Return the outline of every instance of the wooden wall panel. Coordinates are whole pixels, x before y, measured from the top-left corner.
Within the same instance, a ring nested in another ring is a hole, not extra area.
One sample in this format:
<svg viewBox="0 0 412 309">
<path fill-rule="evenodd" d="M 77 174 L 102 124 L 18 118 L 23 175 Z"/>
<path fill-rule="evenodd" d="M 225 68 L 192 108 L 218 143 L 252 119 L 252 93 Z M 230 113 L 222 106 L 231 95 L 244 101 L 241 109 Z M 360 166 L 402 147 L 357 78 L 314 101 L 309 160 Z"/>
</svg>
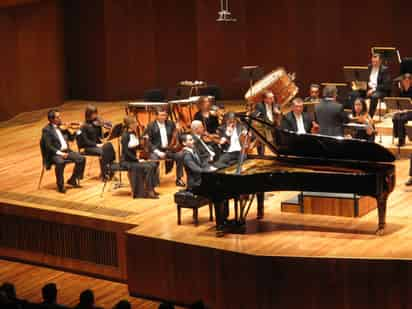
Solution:
<svg viewBox="0 0 412 309">
<path fill-rule="evenodd" d="M 0 43 L 2 54 L 0 61 L 2 75 L 0 85 L 0 120 L 4 120 L 20 112 L 33 110 L 50 106 L 56 106 L 62 104 L 65 94 L 65 84 L 64 65 L 62 11 L 59 2 L 50 0 L 19 7 L 0 10 L 0 35 L 2 39 Z"/>
</svg>

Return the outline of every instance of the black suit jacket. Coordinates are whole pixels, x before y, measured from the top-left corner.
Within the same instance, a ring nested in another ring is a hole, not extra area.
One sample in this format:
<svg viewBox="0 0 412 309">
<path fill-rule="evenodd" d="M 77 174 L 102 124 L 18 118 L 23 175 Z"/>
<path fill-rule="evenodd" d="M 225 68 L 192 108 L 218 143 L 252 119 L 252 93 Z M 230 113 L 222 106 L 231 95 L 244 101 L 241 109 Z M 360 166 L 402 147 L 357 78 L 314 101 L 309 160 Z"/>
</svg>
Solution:
<svg viewBox="0 0 412 309">
<path fill-rule="evenodd" d="M 348 122 L 348 117 L 344 110 L 343 105 L 342 105 L 335 101 L 322 99 L 320 103 L 315 107 L 315 118 L 320 127 L 320 134 L 324 135 L 333 136 L 344 136 L 343 124 Z"/>
<path fill-rule="evenodd" d="M 202 111 L 197 111 L 194 116 L 194 120 L 197 120 L 202 121 L 207 132 L 213 134 L 215 134 L 219 126 L 219 121 L 217 116 L 211 115 L 209 113 L 209 117 L 205 118 L 203 116 L 201 112 Z"/>
<path fill-rule="evenodd" d="M 135 148 L 129 148 L 128 146 L 130 139 L 130 137 L 131 133 L 127 131 L 122 134 L 121 141 L 121 147 L 122 145 L 121 154 L 121 161 L 124 162 L 138 162 L 137 153 L 137 147 Z"/>
<path fill-rule="evenodd" d="M 385 96 L 389 96 L 391 92 L 391 84 L 392 86 L 390 73 L 389 68 L 383 65 L 381 65 L 379 69 L 379 71 L 377 81 L 377 86 L 376 91 L 381 93 L 383 97 Z M 370 64 L 368 67 L 369 72 L 369 76 L 371 73 L 372 67 Z"/>
<path fill-rule="evenodd" d="M 145 131 L 144 135 L 147 135 L 149 138 L 149 146 L 150 152 L 152 152 L 157 149 L 161 150 L 162 149 L 161 144 L 161 140 L 160 129 L 157 123 L 157 121 L 152 121 L 154 122 L 149 123 Z M 170 143 L 172 139 L 173 133 L 175 131 L 176 127 L 173 121 L 170 120 L 166 120 L 165 124 L 168 141 Z"/>
<path fill-rule="evenodd" d="M 80 131 L 81 131 L 80 135 L 78 135 L 77 140 L 77 141 L 79 148 L 90 148 L 97 147 L 97 144 L 101 144 L 102 142 L 101 140 L 103 136 L 101 127 L 93 125 L 93 123 L 89 122 L 85 122 L 87 123 L 83 124 Z"/>
<path fill-rule="evenodd" d="M 210 157 L 210 153 L 208 151 L 205 147 L 209 147 L 209 150 L 214 152 L 215 151 L 206 144 L 207 143 L 201 144 L 203 143 L 199 140 L 201 139 L 195 135 L 191 135 L 193 136 L 194 144 L 194 148 L 197 154 L 199 155 L 201 162 L 209 162 Z"/>
<path fill-rule="evenodd" d="M 206 163 L 202 162 L 199 156 L 196 159 L 196 156 L 190 151 L 184 148 L 183 153 L 183 162 L 185 169 L 187 177 L 187 189 L 190 190 L 195 187 L 200 185 L 201 183 L 201 173 L 203 172 L 207 172 L 209 169 L 209 165 Z"/>
<path fill-rule="evenodd" d="M 48 170 L 53 163 L 52 160 L 53 156 L 56 156 L 57 151 L 61 150 L 61 144 L 55 129 L 52 124 L 49 124 L 42 129 L 42 135 L 40 145 L 43 161 L 43 162 Z M 72 137 L 68 131 L 61 130 L 62 134 L 66 141 L 70 140 Z M 67 144 L 69 148 L 69 144 L 67 143 Z"/>
<path fill-rule="evenodd" d="M 267 114 L 266 105 L 262 102 L 256 104 L 254 112 L 251 114 L 255 117 L 261 119 L 268 122 L 272 122 L 268 119 Z M 273 103 L 273 107 L 276 109 L 277 108 L 277 104 L 275 103 Z M 275 121 L 276 117 L 274 110 L 273 112 L 273 117 Z"/>
<path fill-rule="evenodd" d="M 281 128 L 288 131 L 297 132 L 298 128 L 297 127 L 297 122 L 295 116 L 293 112 L 288 112 L 282 119 L 281 124 Z M 310 116 L 306 113 L 302 113 L 303 122 L 306 133 L 311 133 L 312 125 L 312 120 Z"/>
</svg>

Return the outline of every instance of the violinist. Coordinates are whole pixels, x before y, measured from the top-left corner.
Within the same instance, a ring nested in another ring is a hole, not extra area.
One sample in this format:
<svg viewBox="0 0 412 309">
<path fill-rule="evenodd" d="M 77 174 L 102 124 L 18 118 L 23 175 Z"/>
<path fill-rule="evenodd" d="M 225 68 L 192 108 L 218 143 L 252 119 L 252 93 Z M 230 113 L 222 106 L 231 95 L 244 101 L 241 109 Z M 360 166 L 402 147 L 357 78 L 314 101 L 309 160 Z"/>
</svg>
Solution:
<svg viewBox="0 0 412 309">
<path fill-rule="evenodd" d="M 208 97 L 205 96 L 200 98 L 198 103 L 199 111 L 195 113 L 194 118 L 196 120 L 198 120 L 202 122 L 207 133 L 214 134 L 216 133 L 219 126 L 219 120 L 218 116 L 215 111 L 210 110 L 212 106 Z"/>
<path fill-rule="evenodd" d="M 136 133 L 137 127 L 137 122 L 135 118 L 131 117 L 125 117 L 124 122 L 125 130 L 121 138 L 122 151 L 121 156 L 121 165 L 127 167 L 129 179 L 133 194 L 133 198 L 148 198 L 155 199 L 159 198 L 159 194 L 154 189 L 159 183 L 157 177 L 157 164 L 153 162 L 150 162 L 138 159 L 137 152 L 140 142 Z"/>
<path fill-rule="evenodd" d="M 245 129 L 237 119 L 233 112 L 230 112 L 225 115 L 225 124 L 218 128 L 218 133 L 220 137 L 220 144 L 222 148 L 223 153 L 222 154 L 214 165 L 218 168 L 221 168 L 229 166 L 237 162 L 240 156 L 242 149 L 241 136 L 247 134 Z"/>
<path fill-rule="evenodd" d="M 370 117 L 365 100 L 362 98 L 357 98 L 354 102 L 351 115 L 349 119 L 353 122 L 360 124 L 366 125 L 366 130 L 356 130 L 354 138 L 367 140 L 373 142 L 375 138 L 375 130 L 372 118 Z"/>
<path fill-rule="evenodd" d="M 105 137 L 103 133 L 104 122 L 98 118 L 98 112 L 97 108 L 93 105 L 87 105 L 85 112 L 85 121 L 81 127 L 79 135 L 77 137 L 77 142 L 79 149 L 83 149 L 86 155 L 95 156 L 99 156 L 101 176 L 105 175 L 104 167 L 108 163 L 102 162 L 102 158 L 103 150 L 102 151 L 103 144 L 103 138 Z"/>
<path fill-rule="evenodd" d="M 147 137 L 149 152 L 149 159 L 156 160 L 173 159 L 176 163 L 176 185 L 182 187 L 186 186 L 183 180 L 183 154 L 178 148 L 178 142 L 177 131 L 175 123 L 168 119 L 168 112 L 158 107 L 155 112 L 155 120 L 147 125 L 144 136 Z"/>
<path fill-rule="evenodd" d="M 208 143 L 204 140 L 205 132 L 205 130 L 203 124 L 200 120 L 194 120 L 191 125 L 192 137 L 193 135 L 194 148 L 199 156 L 200 160 L 202 163 L 206 163 L 215 161 L 216 157 L 216 153 L 212 147 L 210 146 L 210 142 Z"/>
<path fill-rule="evenodd" d="M 393 117 L 393 135 L 398 138 L 399 146 L 403 146 L 405 143 L 406 132 L 405 125 L 408 121 L 412 120 L 412 111 L 400 111 L 402 112 L 395 113 Z M 412 100 L 412 74 L 406 73 L 401 77 L 401 81 L 399 83 L 400 92 L 399 95 L 400 97 L 411 98 Z"/>
<path fill-rule="evenodd" d="M 60 112 L 55 109 L 51 109 L 47 115 L 49 123 L 42 131 L 41 143 L 41 147 L 43 159 L 46 169 L 50 169 L 53 164 L 55 165 L 55 169 L 57 188 L 58 192 L 65 193 L 66 191 L 64 184 L 64 169 L 66 164 L 73 161 L 75 165 L 72 175 L 67 182 L 71 186 L 76 188 L 80 187 L 79 180 L 83 178 L 85 163 L 86 162 L 85 158 L 78 153 L 71 150 L 68 143 L 68 140 L 73 140 L 74 136 L 67 130 L 61 129 L 62 123 Z"/>
</svg>

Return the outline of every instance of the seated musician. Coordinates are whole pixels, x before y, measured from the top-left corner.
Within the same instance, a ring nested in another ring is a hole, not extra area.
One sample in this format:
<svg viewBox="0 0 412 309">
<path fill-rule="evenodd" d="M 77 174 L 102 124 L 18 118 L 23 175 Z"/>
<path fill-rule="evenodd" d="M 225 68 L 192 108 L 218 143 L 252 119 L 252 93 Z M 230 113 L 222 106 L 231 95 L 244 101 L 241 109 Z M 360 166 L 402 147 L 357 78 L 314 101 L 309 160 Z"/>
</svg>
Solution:
<svg viewBox="0 0 412 309">
<path fill-rule="evenodd" d="M 198 120 L 202 122 L 207 132 L 211 134 L 215 134 L 219 126 L 219 121 L 218 117 L 211 109 L 212 106 L 210 101 L 208 97 L 205 96 L 200 98 L 198 103 L 199 111 L 195 113 L 194 118 L 196 120 Z"/>
<path fill-rule="evenodd" d="M 103 163 L 101 158 L 103 153 L 103 144 L 102 140 L 104 137 L 102 126 L 98 118 L 98 112 L 97 108 L 93 105 L 87 105 L 85 112 L 85 121 L 80 129 L 80 133 L 77 137 L 77 141 L 79 149 L 84 149 L 84 153 L 87 155 L 96 156 L 100 157 L 100 164 L 101 178 L 105 175 L 104 167 L 106 163 Z"/>
<path fill-rule="evenodd" d="M 390 95 L 391 89 L 391 79 L 388 67 L 384 66 L 382 63 L 381 55 L 377 53 L 374 53 L 371 58 L 371 64 L 367 67 L 369 67 L 369 80 L 368 84 L 367 97 L 370 98 L 369 114 L 373 118 L 378 104 L 378 100 Z"/>
<path fill-rule="evenodd" d="M 398 142 L 401 147 L 405 144 L 405 140 L 406 134 L 405 125 L 407 122 L 412 120 L 412 111 L 403 111 L 394 114 L 393 119 L 393 133 L 394 137 L 398 138 Z M 401 80 L 399 84 L 400 90 L 399 97 L 412 98 L 412 75 L 408 73 L 403 75 Z"/>
<path fill-rule="evenodd" d="M 368 140 L 373 142 L 375 138 L 375 130 L 372 118 L 369 116 L 366 103 L 363 98 L 357 98 L 354 102 L 351 115 L 350 120 L 356 123 L 361 124 L 367 125 L 366 130 L 356 130 L 353 138 Z"/>
<path fill-rule="evenodd" d="M 304 102 L 316 102 L 320 101 L 320 85 L 316 84 L 311 84 L 310 87 L 309 92 L 309 96 L 304 99 Z"/>
<path fill-rule="evenodd" d="M 173 159 L 176 163 L 176 185 L 184 187 L 185 185 L 183 179 L 183 162 L 182 153 L 177 150 L 179 149 L 173 149 L 177 144 L 177 131 L 175 123 L 168 119 L 168 112 L 162 109 L 156 109 L 155 116 L 155 121 L 149 123 L 143 135 L 148 137 L 150 156 L 149 154 L 149 159 L 153 160 L 166 159 Z"/>
<path fill-rule="evenodd" d="M 139 139 L 136 133 L 137 127 L 137 122 L 135 118 L 131 117 L 125 117 L 124 121 L 125 129 L 124 133 L 122 134 L 121 141 L 122 148 L 121 152 L 121 165 L 128 168 L 128 174 L 133 196 L 133 198 L 146 198 L 157 199 L 159 194 L 153 189 L 158 185 L 157 172 L 158 167 L 156 163 L 138 159 L 137 152 L 139 145 Z"/>
<path fill-rule="evenodd" d="M 64 169 L 67 162 L 74 162 L 75 164 L 72 175 L 67 182 L 70 185 L 74 187 L 80 187 L 79 180 L 83 178 L 86 159 L 78 153 L 73 151 L 69 148 L 68 139 L 72 139 L 75 137 L 68 130 L 64 130 L 60 128 L 62 124 L 60 111 L 54 109 L 49 111 L 48 112 L 48 118 L 49 124 L 43 128 L 41 142 L 42 152 L 44 155 L 44 159 L 47 169 L 51 167 L 54 163 L 55 169 L 57 188 L 58 192 L 65 193 L 66 191 L 64 184 Z"/>
<path fill-rule="evenodd" d="M 218 132 L 220 139 L 219 143 L 220 143 L 222 149 L 222 153 L 217 161 L 214 165 L 218 168 L 221 168 L 229 166 L 235 163 L 239 160 L 242 149 L 241 135 L 246 136 L 246 131 L 238 120 L 233 112 L 230 112 L 225 115 L 225 124 L 219 127 Z"/>
<path fill-rule="evenodd" d="M 251 115 L 255 117 L 278 126 L 280 125 L 281 115 L 280 106 L 275 102 L 275 98 L 273 92 L 269 91 L 265 91 L 262 96 L 263 102 L 257 103 L 254 111 Z M 265 147 L 263 143 L 258 143 L 257 150 L 259 155 L 264 155 L 265 151 Z M 267 136 L 266 137 L 267 139 L 271 139 Z"/>
<path fill-rule="evenodd" d="M 288 113 L 282 118 L 281 125 L 282 129 L 302 134 L 307 133 L 311 133 L 312 127 L 312 119 L 307 113 L 303 112 L 303 100 L 300 98 L 294 98 L 292 102 L 292 111 Z"/>
<path fill-rule="evenodd" d="M 315 108 L 315 122 L 319 127 L 319 133 L 323 135 L 343 137 L 344 133 L 343 127 L 344 123 L 348 122 L 348 117 L 344 110 L 342 105 L 336 101 L 337 95 L 337 90 L 336 86 L 326 86 L 323 90 L 323 98 L 319 104 Z"/>
<path fill-rule="evenodd" d="M 183 158 L 184 166 L 186 171 L 187 179 L 187 190 L 190 191 L 195 187 L 199 186 L 201 182 L 201 172 L 211 172 L 216 170 L 216 167 L 209 165 L 208 160 L 202 159 L 201 155 L 197 151 L 195 145 L 195 141 L 192 135 L 188 134 L 183 134 L 181 137 L 181 142 L 184 146 L 183 153 Z"/>
<path fill-rule="evenodd" d="M 202 122 L 198 120 L 193 120 L 191 126 L 191 131 L 193 138 L 194 143 L 194 147 L 202 162 L 211 162 L 215 161 L 216 157 L 216 151 L 217 145 L 211 140 L 204 140 L 210 136 L 205 133 L 205 129 Z"/>
</svg>

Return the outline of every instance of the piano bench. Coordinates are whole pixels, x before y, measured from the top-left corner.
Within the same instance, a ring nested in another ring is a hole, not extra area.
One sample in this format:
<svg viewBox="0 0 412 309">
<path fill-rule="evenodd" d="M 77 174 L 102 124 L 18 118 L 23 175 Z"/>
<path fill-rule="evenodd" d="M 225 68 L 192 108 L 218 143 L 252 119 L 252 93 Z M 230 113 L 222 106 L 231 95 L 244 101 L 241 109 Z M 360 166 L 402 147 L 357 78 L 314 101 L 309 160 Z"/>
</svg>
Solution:
<svg viewBox="0 0 412 309">
<path fill-rule="evenodd" d="M 199 224 L 198 223 L 198 209 L 204 206 L 209 206 L 209 220 L 213 222 L 213 205 L 207 198 L 195 195 L 188 191 L 183 190 L 178 192 L 174 194 L 174 199 L 177 206 L 177 225 L 181 225 L 181 208 L 193 209 L 193 217 L 195 225 Z"/>
</svg>

